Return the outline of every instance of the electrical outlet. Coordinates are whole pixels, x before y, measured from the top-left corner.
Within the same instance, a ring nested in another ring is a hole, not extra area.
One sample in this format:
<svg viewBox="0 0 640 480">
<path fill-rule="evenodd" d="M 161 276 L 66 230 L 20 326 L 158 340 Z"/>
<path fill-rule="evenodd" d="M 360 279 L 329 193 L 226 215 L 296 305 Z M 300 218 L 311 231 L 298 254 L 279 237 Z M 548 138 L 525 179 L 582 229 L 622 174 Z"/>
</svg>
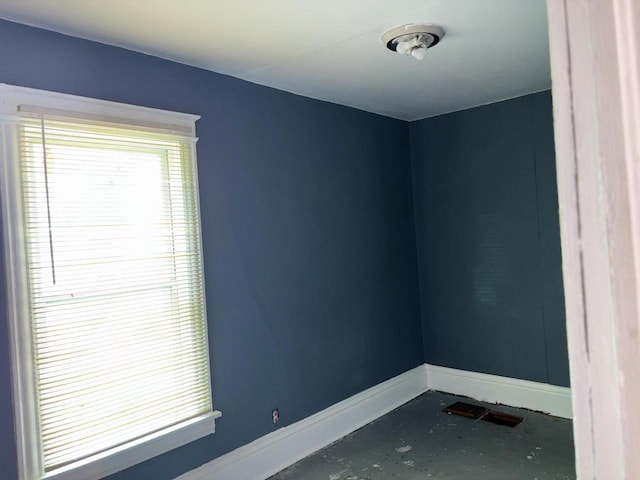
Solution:
<svg viewBox="0 0 640 480">
<path fill-rule="evenodd" d="M 279 420 L 280 416 L 279 410 L 277 407 L 272 410 L 272 420 L 273 424 L 277 424 Z"/>
</svg>

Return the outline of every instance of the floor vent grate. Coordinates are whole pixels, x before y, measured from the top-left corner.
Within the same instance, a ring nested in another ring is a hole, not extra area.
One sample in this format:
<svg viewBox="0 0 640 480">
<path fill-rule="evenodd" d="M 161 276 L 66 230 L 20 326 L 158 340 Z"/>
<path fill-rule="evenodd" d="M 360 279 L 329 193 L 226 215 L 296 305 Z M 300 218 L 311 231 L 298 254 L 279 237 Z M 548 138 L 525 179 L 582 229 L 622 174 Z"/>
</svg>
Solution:
<svg viewBox="0 0 640 480">
<path fill-rule="evenodd" d="M 444 408 L 442 412 L 463 416 L 474 420 L 479 419 L 496 424 L 505 426 L 514 427 L 523 421 L 522 417 L 512 415 L 496 411 L 490 410 L 482 406 L 470 404 L 462 402 L 457 402 Z"/>
<path fill-rule="evenodd" d="M 459 415 L 473 419 L 477 419 L 481 417 L 487 413 L 489 410 L 481 406 L 475 405 L 470 404 L 462 402 L 457 402 L 451 405 L 450 405 L 443 409 L 443 412 Z"/>
<path fill-rule="evenodd" d="M 524 420 L 522 419 L 524 418 L 495 411 L 491 411 L 485 415 L 482 420 L 490 422 L 495 424 L 507 426 L 514 427 Z"/>
</svg>

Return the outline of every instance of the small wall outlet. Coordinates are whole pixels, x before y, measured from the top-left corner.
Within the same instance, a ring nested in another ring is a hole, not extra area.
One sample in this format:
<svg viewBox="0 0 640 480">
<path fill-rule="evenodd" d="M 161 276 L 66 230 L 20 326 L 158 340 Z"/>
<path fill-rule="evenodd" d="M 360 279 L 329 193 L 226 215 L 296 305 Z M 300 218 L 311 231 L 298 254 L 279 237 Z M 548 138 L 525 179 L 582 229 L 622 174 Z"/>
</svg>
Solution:
<svg viewBox="0 0 640 480">
<path fill-rule="evenodd" d="M 272 420 L 273 424 L 277 424 L 279 420 L 280 416 L 279 410 L 277 407 L 272 410 Z"/>
</svg>

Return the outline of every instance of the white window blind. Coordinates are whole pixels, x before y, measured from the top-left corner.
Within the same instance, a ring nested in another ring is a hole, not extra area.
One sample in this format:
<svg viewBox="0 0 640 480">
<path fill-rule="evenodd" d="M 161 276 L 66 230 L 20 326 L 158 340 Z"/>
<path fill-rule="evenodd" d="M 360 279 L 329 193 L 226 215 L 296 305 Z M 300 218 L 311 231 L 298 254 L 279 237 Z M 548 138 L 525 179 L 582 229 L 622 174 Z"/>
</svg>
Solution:
<svg viewBox="0 0 640 480">
<path fill-rule="evenodd" d="M 41 473 L 45 475 L 194 419 L 214 416 L 211 399 L 195 161 L 195 138 L 180 132 L 41 114 L 21 114 L 18 128 L 22 215 L 30 326 L 36 421 Z"/>
</svg>

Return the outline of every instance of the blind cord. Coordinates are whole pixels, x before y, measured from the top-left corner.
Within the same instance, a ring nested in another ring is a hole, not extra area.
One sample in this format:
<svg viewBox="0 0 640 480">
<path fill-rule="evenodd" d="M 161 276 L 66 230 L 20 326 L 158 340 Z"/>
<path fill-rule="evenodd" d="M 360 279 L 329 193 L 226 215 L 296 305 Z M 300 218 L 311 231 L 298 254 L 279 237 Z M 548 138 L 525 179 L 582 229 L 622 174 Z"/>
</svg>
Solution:
<svg viewBox="0 0 640 480">
<path fill-rule="evenodd" d="M 41 126 L 41 131 L 43 150 L 44 173 L 45 181 L 46 202 L 47 210 L 49 241 L 51 264 L 51 268 L 53 285 L 57 284 L 56 283 L 55 264 L 51 221 L 50 202 L 48 176 L 47 151 L 46 146 L 45 134 L 44 115 L 40 114 Z"/>
</svg>

